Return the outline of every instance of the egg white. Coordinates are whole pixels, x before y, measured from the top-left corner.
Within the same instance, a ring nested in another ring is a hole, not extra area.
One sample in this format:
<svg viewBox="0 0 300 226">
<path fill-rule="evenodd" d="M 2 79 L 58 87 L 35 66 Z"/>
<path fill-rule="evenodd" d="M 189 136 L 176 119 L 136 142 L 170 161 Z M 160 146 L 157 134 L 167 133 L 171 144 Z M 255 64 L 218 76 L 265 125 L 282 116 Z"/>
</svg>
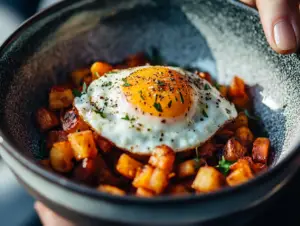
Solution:
<svg viewBox="0 0 300 226">
<path fill-rule="evenodd" d="M 193 103 L 188 113 L 179 117 L 170 119 L 161 117 L 152 116 L 148 114 L 143 114 L 139 109 L 127 102 L 121 88 L 124 83 L 123 79 L 127 77 L 134 71 L 151 66 L 144 66 L 121 70 L 116 70 L 106 74 L 91 83 L 86 93 L 75 99 L 74 104 L 83 120 L 87 122 L 97 133 L 114 143 L 117 147 L 136 154 L 149 155 L 156 146 L 164 144 L 169 146 L 176 152 L 180 152 L 200 146 L 202 144 L 215 134 L 217 130 L 238 116 L 234 105 L 220 95 L 219 91 L 197 75 L 176 67 L 166 67 L 169 69 L 175 70 L 181 74 L 188 77 L 188 80 L 193 90 Z"/>
</svg>

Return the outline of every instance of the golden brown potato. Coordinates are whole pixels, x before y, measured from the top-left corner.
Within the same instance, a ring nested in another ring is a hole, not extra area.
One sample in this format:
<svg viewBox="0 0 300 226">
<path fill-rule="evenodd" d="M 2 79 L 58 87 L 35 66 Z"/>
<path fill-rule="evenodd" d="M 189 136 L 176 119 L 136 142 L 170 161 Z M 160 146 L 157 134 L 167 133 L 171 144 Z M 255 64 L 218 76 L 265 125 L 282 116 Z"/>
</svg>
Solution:
<svg viewBox="0 0 300 226">
<path fill-rule="evenodd" d="M 181 184 L 173 184 L 175 185 L 170 185 L 170 186 L 167 191 L 167 193 L 168 193 L 175 196 L 179 196 L 186 195 L 190 194 L 189 190 L 183 185 Z"/>
<path fill-rule="evenodd" d="M 266 170 L 267 169 L 267 165 L 266 164 L 258 163 L 253 163 L 251 166 L 251 168 L 255 174 L 257 174 Z"/>
<path fill-rule="evenodd" d="M 99 77 L 112 70 L 113 68 L 112 66 L 104 62 L 96 62 L 91 66 L 91 70 L 90 68 L 92 75 L 92 80 L 98 79 Z"/>
<path fill-rule="evenodd" d="M 62 141 L 64 142 L 60 142 L 54 143 L 52 148 L 50 152 L 50 161 L 52 168 L 56 171 L 64 173 L 67 172 L 71 171 L 73 168 L 73 164 L 72 160 L 74 156 L 73 153 L 70 143 L 67 141 Z"/>
<path fill-rule="evenodd" d="M 62 87 L 58 86 L 54 86 L 51 90 L 49 96 L 49 108 L 53 110 L 58 110 L 66 108 L 72 105 L 74 98 L 73 94 L 71 89 L 69 89 Z"/>
<path fill-rule="evenodd" d="M 175 159 L 175 154 L 173 150 L 167 146 L 166 145 L 162 145 L 155 148 L 149 160 L 149 164 L 153 166 L 163 170 L 167 172 L 171 172 L 173 168 L 173 164 Z"/>
<path fill-rule="evenodd" d="M 99 186 L 98 186 L 97 190 L 103 192 L 109 193 L 113 195 L 123 196 L 126 195 L 126 192 L 117 187 L 109 185 L 101 185 Z"/>
<path fill-rule="evenodd" d="M 241 97 L 245 95 L 246 93 L 245 89 L 245 85 L 244 81 L 240 78 L 236 76 L 233 79 L 231 84 L 229 88 L 229 92 L 228 92 L 230 97 Z"/>
<path fill-rule="evenodd" d="M 154 193 L 152 191 L 145 189 L 141 187 L 140 187 L 138 188 L 137 188 L 136 192 L 136 196 L 141 197 L 153 197 L 154 195 Z"/>
<path fill-rule="evenodd" d="M 252 155 L 252 157 L 255 162 L 259 162 L 265 164 L 267 163 L 269 153 L 270 145 L 270 141 L 268 138 L 264 138 L 260 137 L 256 139 L 253 144 Z"/>
<path fill-rule="evenodd" d="M 244 156 L 246 154 L 247 150 L 244 146 L 241 145 L 239 141 L 238 142 L 235 138 L 231 138 L 226 144 L 224 150 L 224 156 L 227 161 L 236 161 L 240 158 Z"/>
<path fill-rule="evenodd" d="M 234 132 L 231 130 L 225 128 L 220 130 L 216 133 L 216 135 L 224 140 L 227 140 L 234 136 Z"/>
<path fill-rule="evenodd" d="M 211 75 L 207 72 L 196 72 L 199 76 L 201 78 L 206 80 L 210 83 L 212 84 L 212 80 Z"/>
<path fill-rule="evenodd" d="M 132 158 L 128 155 L 126 154 L 122 154 L 119 159 L 116 167 L 117 171 L 122 175 L 130 179 L 134 179 L 136 175 L 137 170 L 143 166 L 142 163 L 139 162 Z"/>
<path fill-rule="evenodd" d="M 240 112 L 235 120 L 229 125 L 228 124 L 228 129 L 235 131 L 236 130 L 241 127 L 248 127 L 248 118 L 244 112 Z"/>
<path fill-rule="evenodd" d="M 75 86 L 77 87 L 81 86 L 82 83 L 85 76 L 88 76 L 90 73 L 90 69 L 88 68 L 84 68 L 76 70 L 71 73 L 72 80 Z"/>
<path fill-rule="evenodd" d="M 57 142 L 66 141 L 68 140 L 67 135 L 68 134 L 64 131 L 60 130 L 61 131 L 51 131 L 47 134 L 46 145 L 47 149 L 50 150 L 52 148 L 53 144 Z"/>
<path fill-rule="evenodd" d="M 89 130 L 89 125 L 84 122 L 79 115 L 76 109 L 74 107 L 73 109 L 66 111 L 62 117 L 61 116 L 62 129 L 68 133 L 80 132 L 82 131 Z"/>
<path fill-rule="evenodd" d="M 77 181 L 86 183 L 91 185 L 95 183 L 96 174 L 97 170 L 97 167 L 95 159 L 91 159 L 85 158 L 75 167 L 72 177 Z"/>
<path fill-rule="evenodd" d="M 235 136 L 237 139 L 243 146 L 248 147 L 253 143 L 254 139 L 253 133 L 252 133 L 248 127 L 243 126 L 243 127 L 238 128 L 236 131 Z"/>
<path fill-rule="evenodd" d="M 204 166 L 200 168 L 194 181 L 193 180 L 192 188 L 198 191 L 199 192 L 210 192 L 218 190 L 223 186 L 225 179 L 223 175 L 216 169 L 214 167 L 208 166 Z"/>
<path fill-rule="evenodd" d="M 215 151 L 217 150 L 215 145 L 210 141 L 209 141 L 205 143 L 198 149 L 199 151 L 199 155 L 202 157 L 212 157 Z"/>
<path fill-rule="evenodd" d="M 248 161 L 245 159 L 239 159 L 237 162 L 232 165 L 231 165 L 230 169 L 232 172 L 227 176 L 226 181 L 229 186 L 234 186 L 238 185 L 247 181 L 253 177 L 253 173 L 252 173 L 249 161 Z"/>
<path fill-rule="evenodd" d="M 185 178 L 196 174 L 197 173 L 196 168 L 196 164 L 195 160 L 191 159 L 193 160 L 188 160 L 181 163 L 177 166 L 177 169 L 176 174 L 178 178 Z"/>
<path fill-rule="evenodd" d="M 50 111 L 45 108 L 39 108 L 36 114 L 36 119 L 40 129 L 43 131 L 46 131 L 55 127 L 59 125 L 59 121 L 57 117 L 54 113 Z"/>
<path fill-rule="evenodd" d="M 103 153 L 107 153 L 111 152 L 114 146 L 111 142 L 104 138 L 99 135 L 97 134 L 99 133 L 93 132 L 94 138 L 95 141 L 97 145 L 101 150 Z"/>
<path fill-rule="evenodd" d="M 246 94 L 242 96 L 233 97 L 231 101 L 233 102 L 236 107 L 236 108 L 241 110 L 246 109 L 250 109 L 251 105 L 250 99 L 248 95 Z"/>
<path fill-rule="evenodd" d="M 74 133 L 68 135 L 68 139 L 72 147 L 74 153 L 74 157 L 75 157 L 77 161 L 79 161 L 86 158 L 95 158 L 97 155 L 97 151 L 95 143 L 93 137 L 92 131 L 88 130 L 86 131 Z"/>
<path fill-rule="evenodd" d="M 142 169 L 138 170 L 137 174 L 132 183 L 134 187 L 138 188 L 141 187 L 150 190 L 155 193 L 158 194 L 162 193 L 165 188 L 167 187 L 168 183 L 168 173 L 158 168 L 155 168 L 155 169 L 148 165 L 145 165 Z"/>
<path fill-rule="evenodd" d="M 228 89 L 227 86 L 221 85 L 220 85 L 218 89 L 222 96 L 226 98 L 227 96 Z"/>
</svg>

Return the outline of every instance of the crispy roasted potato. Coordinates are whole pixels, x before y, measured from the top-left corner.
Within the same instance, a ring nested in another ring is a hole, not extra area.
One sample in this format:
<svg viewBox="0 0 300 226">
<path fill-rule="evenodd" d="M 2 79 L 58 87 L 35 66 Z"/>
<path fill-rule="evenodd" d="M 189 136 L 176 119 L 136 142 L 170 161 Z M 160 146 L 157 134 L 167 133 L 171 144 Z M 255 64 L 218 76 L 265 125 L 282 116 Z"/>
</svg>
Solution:
<svg viewBox="0 0 300 226">
<path fill-rule="evenodd" d="M 209 141 L 205 143 L 199 148 L 199 155 L 202 157 L 212 157 L 216 150 L 217 150 L 215 145 L 210 141 Z"/>
<path fill-rule="evenodd" d="M 212 80 L 211 75 L 207 72 L 196 72 L 199 76 L 201 78 L 206 80 L 211 84 L 212 84 Z"/>
<path fill-rule="evenodd" d="M 231 84 L 229 88 L 229 92 L 228 93 L 230 97 L 244 97 L 242 96 L 246 95 L 245 83 L 244 82 L 242 79 L 236 76 L 233 79 Z"/>
<path fill-rule="evenodd" d="M 97 145 L 101 150 L 103 153 L 107 153 L 111 152 L 114 146 L 111 142 L 104 138 L 99 135 L 97 134 L 99 133 L 93 132 L 94 138 L 95 141 Z"/>
<path fill-rule="evenodd" d="M 148 165 L 146 165 L 141 169 L 139 169 L 132 183 L 134 187 L 138 188 L 141 187 L 150 190 L 155 193 L 158 194 L 162 193 L 165 188 L 167 187 L 168 183 L 168 173 L 158 168 L 155 168 L 155 169 Z"/>
<path fill-rule="evenodd" d="M 185 178 L 196 174 L 197 172 L 196 166 L 196 161 L 192 159 L 193 160 L 188 160 L 181 163 L 177 166 L 176 174 L 178 178 Z"/>
<path fill-rule="evenodd" d="M 179 196 L 186 195 L 190 194 L 189 190 L 183 185 L 181 184 L 173 184 L 175 185 L 170 185 L 167 191 L 167 193 L 168 193 L 175 196 Z"/>
<path fill-rule="evenodd" d="M 64 173 L 67 172 L 71 171 L 73 168 L 73 164 L 72 160 L 74 156 L 73 153 L 70 143 L 67 141 L 62 141 L 64 142 L 60 142 L 54 143 L 52 148 L 50 152 L 50 161 L 52 168 L 56 171 Z"/>
<path fill-rule="evenodd" d="M 109 193 L 113 195 L 123 196 L 126 195 L 126 192 L 117 187 L 109 185 L 101 185 L 99 186 L 98 186 L 97 190 L 103 192 Z"/>
<path fill-rule="evenodd" d="M 226 181 L 229 186 L 233 186 L 238 185 L 247 181 L 253 177 L 253 174 L 250 165 L 249 161 L 248 161 L 245 159 L 240 159 L 230 167 L 231 173 L 226 177 Z"/>
<path fill-rule="evenodd" d="M 52 148 L 53 144 L 57 142 L 66 141 L 68 140 L 67 135 L 68 134 L 64 131 L 61 130 L 57 131 L 50 131 L 47 135 L 46 143 L 46 147 L 49 151 Z"/>
<path fill-rule="evenodd" d="M 101 76 L 108 72 L 112 70 L 114 68 L 111 65 L 104 62 L 95 62 L 91 67 L 92 79 L 94 80 L 99 78 L 99 76 Z"/>
<path fill-rule="evenodd" d="M 90 73 L 90 69 L 88 68 L 82 68 L 77 70 L 76 70 L 71 73 L 72 80 L 75 86 L 77 87 L 81 86 L 84 80 L 84 77 L 89 75 Z"/>
<path fill-rule="evenodd" d="M 49 108 L 53 110 L 58 110 L 66 108 L 72 105 L 74 98 L 74 96 L 71 89 L 69 89 L 62 87 L 58 86 L 54 86 L 51 90 L 49 96 Z"/>
<path fill-rule="evenodd" d="M 243 126 L 243 127 L 238 128 L 235 133 L 235 136 L 240 143 L 245 147 L 248 147 L 253 144 L 254 138 L 253 134 L 248 127 Z"/>
<path fill-rule="evenodd" d="M 39 108 L 36 114 L 36 119 L 40 129 L 43 131 L 46 131 L 55 127 L 59 125 L 59 121 L 57 117 L 54 113 L 50 111 L 45 108 Z"/>
<path fill-rule="evenodd" d="M 248 118 L 244 112 L 240 112 L 237 117 L 232 123 L 227 126 L 229 130 L 233 130 L 234 131 L 241 127 L 248 127 Z"/>
<path fill-rule="evenodd" d="M 137 170 L 143 166 L 142 163 L 139 162 L 132 158 L 128 155 L 126 154 L 122 154 L 119 159 L 116 167 L 117 171 L 122 175 L 130 179 L 134 179 L 136 175 Z"/>
<path fill-rule="evenodd" d="M 220 85 L 218 89 L 222 96 L 226 98 L 227 97 L 228 87 L 223 85 Z"/>
<path fill-rule="evenodd" d="M 73 109 L 66 111 L 61 118 L 61 121 L 63 130 L 67 132 L 68 133 L 80 132 L 82 131 L 89 130 L 89 125 L 84 122 L 79 115 L 76 109 L 74 107 Z"/>
<path fill-rule="evenodd" d="M 133 67 L 142 66 L 148 63 L 149 63 L 144 53 L 138 53 L 133 55 L 132 55 L 128 57 L 127 56 L 126 62 L 125 60 L 127 66 L 129 67 Z"/>
<path fill-rule="evenodd" d="M 246 154 L 247 150 L 244 146 L 240 145 L 242 144 L 234 138 L 231 138 L 226 144 L 224 150 L 224 156 L 227 161 L 236 161 L 240 158 L 244 156 Z"/>
<path fill-rule="evenodd" d="M 74 157 L 75 157 L 77 161 L 79 161 L 86 158 L 94 158 L 96 157 L 98 152 L 96 148 L 95 141 L 94 143 L 93 135 L 92 131 L 88 130 L 86 130 L 86 131 L 74 133 L 68 135 L 68 139 L 72 147 L 74 153 Z"/>
<path fill-rule="evenodd" d="M 97 176 L 97 169 L 99 166 L 95 165 L 98 163 L 94 160 L 96 159 L 91 159 L 85 158 L 75 167 L 72 177 L 77 181 L 86 183 L 87 184 L 91 184 L 91 185 L 95 184 L 95 180 Z"/>
<path fill-rule="evenodd" d="M 233 97 L 231 101 L 232 101 L 237 108 L 238 109 L 242 110 L 243 109 L 250 109 L 251 104 L 249 96 L 246 94 L 243 96 Z"/>
<path fill-rule="evenodd" d="M 256 174 L 257 174 L 266 170 L 267 169 L 267 165 L 262 163 L 253 163 L 251 166 L 252 171 Z"/>
<path fill-rule="evenodd" d="M 216 133 L 216 137 L 217 136 L 223 140 L 227 140 L 226 141 L 232 137 L 234 136 L 234 132 L 231 130 L 225 128 L 220 130 Z"/>
<path fill-rule="evenodd" d="M 196 177 L 193 182 L 192 187 L 194 189 L 198 191 L 199 192 L 210 192 L 218 190 L 223 186 L 225 179 L 223 175 L 216 169 L 214 167 L 208 166 L 204 166 L 199 169 L 199 170 Z"/>
<path fill-rule="evenodd" d="M 138 188 L 137 188 L 136 192 L 136 196 L 141 197 L 153 197 L 154 195 L 154 193 L 152 191 L 145 189 L 141 187 L 140 187 Z"/>
<path fill-rule="evenodd" d="M 173 164 L 175 159 L 175 154 L 173 150 L 167 146 L 166 145 L 162 145 L 155 148 L 149 160 L 149 164 L 153 166 L 163 170 L 169 173 L 170 172 L 171 172 L 173 168 Z"/>
<path fill-rule="evenodd" d="M 267 163 L 269 153 L 270 145 L 270 141 L 268 138 L 264 138 L 260 137 L 256 139 L 253 144 L 252 155 L 252 157 L 255 162 L 259 162 L 265 164 Z"/>
<path fill-rule="evenodd" d="M 49 159 L 42 159 L 44 160 L 40 160 L 39 162 L 42 166 L 48 170 L 52 171 L 50 170 L 52 170 L 51 163 Z"/>
</svg>

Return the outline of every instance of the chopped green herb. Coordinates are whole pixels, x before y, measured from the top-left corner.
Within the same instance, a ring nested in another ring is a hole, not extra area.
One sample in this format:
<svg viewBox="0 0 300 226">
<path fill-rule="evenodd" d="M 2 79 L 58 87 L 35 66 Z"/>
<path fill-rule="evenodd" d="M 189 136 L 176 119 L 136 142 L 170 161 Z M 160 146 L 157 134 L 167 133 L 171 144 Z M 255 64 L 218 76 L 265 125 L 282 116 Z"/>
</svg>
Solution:
<svg viewBox="0 0 300 226">
<path fill-rule="evenodd" d="M 106 118 L 106 115 L 102 112 L 104 111 L 100 111 L 96 110 L 95 112 L 101 116 L 102 118 Z"/>
<path fill-rule="evenodd" d="M 103 87 L 111 86 L 112 84 L 112 82 L 110 81 L 109 82 L 105 82 L 102 84 L 102 88 Z"/>
<path fill-rule="evenodd" d="M 86 83 L 83 83 L 82 91 L 81 94 L 83 94 L 87 92 L 87 87 Z"/>
<path fill-rule="evenodd" d="M 177 103 L 178 99 L 175 95 L 175 99 Z"/>
<path fill-rule="evenodd" d="M 72 91 L 74 96 L 76 97 L 80 97 L 81 96 L 81 92 L 77 89 L 73 89 Z"/>
<path fill-rule="evenodd" d="M 128 83 L 126 78 L 123 78 L 122 81 L 124 82 L 123 86 L 126 87 L 128 87 L 132 85 Z"/>
<path fill-rule="evenodd" d="M 153 105 L 158 112 L 163 112 L 162 109 L 161 104 L 156 102 L 155 101 L 154 105 Z"/>
<path fill-rule="evenodd" d="M 221 85 L 216 82 L 215 81 L 214 86 L 219 90 L 220 89 Z"/>
<path fill-rule="evenodd" d="M 261 119 L 257 116 L 249 114 L 251 113 L 247 110 L 244 111 L 244 112 L 248 118 L 253 119 L 251 120 L 256 120 L 257 121 Z"/>
<path fill-rule="evenodd" d="M 204 90 L 210 90 L 212 88 L 207 84 L 204 85 Z"/>
<path fill-rule="evenodd" d="M 165 86 L 165 82 L 163 81 L 158 80 L 157 83 L 159 86 Z"/>
<path fill-rule="evenodd" d="M 230 166 L 235 162 L 227 161 L 224 157 L 223 155 L 221 161 L 220 159 L 218 165 L 216 167 L 226 176 L 228 173 L 230 169 Z"/>
<path fill-rule="evenodd" d="M 169 103 L 168 104 L 169 109 L 172 105 L 172 100 L 171 99 Z"/>
<path fill-rule="evenodd" d="M 195 150 L 196 154 L 196 158 L 194 158 L 195 164 L 195 168 L 198 169 L 199 169 L 201 165 L 199 153 L 198 146 Z"/>
<path fill-rule="evenodd" d="M 179 91 L 181 103 L 184 103 L 184 99 L 182 93 L 180 92 Z"/>
<path fill-rule="evenodd" d="M 230 110 L 226 108 L 225 111 L 226 109 L 227 114 L 231 114 L 231 111 Z"/>
<path fill-rule="evenodd" d="M 130 119 L 127 113 L 126 116 L 122 118 L 121 119 L 129 121 Z"/>
<path fill-rule="evenodd" d="M 203 109 L 202 113 L 204 117 L 208 118 L 208 116 L 205 110 Z"/>
<path fill-rule="evenodd" d="M 145 99 L 142 93 L 142 90 L 139 90 L 139 93 L 142 100 L 146 100 Z"/>
<path fill-rule="evenodd" d="M 95 76 L 98 78 L 100 78 L 101 77 L 99 73 L 98 72 L 94 72 Z"/>
</svg>

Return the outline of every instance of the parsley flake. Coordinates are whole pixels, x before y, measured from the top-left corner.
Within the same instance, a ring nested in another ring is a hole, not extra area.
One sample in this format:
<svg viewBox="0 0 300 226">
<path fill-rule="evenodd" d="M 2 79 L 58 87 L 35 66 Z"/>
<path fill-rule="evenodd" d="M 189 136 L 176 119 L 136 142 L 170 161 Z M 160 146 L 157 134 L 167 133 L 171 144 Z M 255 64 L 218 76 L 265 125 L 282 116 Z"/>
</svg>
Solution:
<svg viewBox="0 0 300 226">
<path fill-rule="evenodd" d="M 202 113 L 204 117 L 208 118 L 208 116 L 205 110 L 203 109 Z"/>
<path fill-rule="evenodd" d="M 181 103 L 184 103 L 184 99 L 182 93 L 180 92 L 179 91 Z"/>
<path fill-rule="evenodd" d="M 87 87 L 86 83 L 83 83 L 82 90 L 81 94 L 85 94 L 87 91 Z"/>
<path fill-rule="evenodd" d="M 108 82 L 104 82 L 102 85 L 102 87 L 107 87 L 112 85 L 112 82 L 110 81 Z"/>
<path fill-rule="evenodd" d="M 94 111 L 102 117 L 102 118 L 106 118 L 106 115 L 102 112 L 104 111 L 100 111 L 96 110 L 98 111 Z"/>
<path fill-rule="evenodd" d="M 128 83 L 126 78 L 123 78 L 122 81 L 124 82 L 123 86 L 126 87 L 128 87 L 132 85 Z"/>
<path fill-rule="evenodd" d="M 162 109 L 161 104 L 156 102 L 155 101 L 154 105 L 153 105 L 158 112 L 163 112 Z"/>
<path fill-rule="evenodd" d="M 223 155 L 221 161 L 220 159 L 218 165 L 216 167 L 226 176 L 228 173 L 230 169 L 230 166 L 235 162 L 227 161 L 224 157 Z"/>
<path fill-rule="evenodd" d="M 75 97 L 80 97 L 81 96 L 81 92 L 77 89 L 73 89 L 72 92 Z"/>
<path fill-rule="evenodd" d="M 135 118 L 134 117 L 130 118 L 127 113 L 126 116 L 122 118 L 121 119 L 129 121 L 133 122 L 131 121 L 135 121 Z"/>
<path fill-rule="evenodd" d="M 170 100 L 168 104 L 169 109 L 172 105 L 172 100 Z"/>
<path fill-rule="evenodd" d="M 204 90 L 210 90 L 212 88 L 207 84 L 204 85 Z"/>
<path fill-rule="evenodd" d="M 164 81 L 157 80 L 157 84 L 160 86 L 165 86 L 166 85 Z"/>
<path fill-rule="evenodd" d="M 142 93 L 142 90 L 139 90 L 139 93 L 142 100 L 146 100 L 145 99 Z"/>
</svg>

